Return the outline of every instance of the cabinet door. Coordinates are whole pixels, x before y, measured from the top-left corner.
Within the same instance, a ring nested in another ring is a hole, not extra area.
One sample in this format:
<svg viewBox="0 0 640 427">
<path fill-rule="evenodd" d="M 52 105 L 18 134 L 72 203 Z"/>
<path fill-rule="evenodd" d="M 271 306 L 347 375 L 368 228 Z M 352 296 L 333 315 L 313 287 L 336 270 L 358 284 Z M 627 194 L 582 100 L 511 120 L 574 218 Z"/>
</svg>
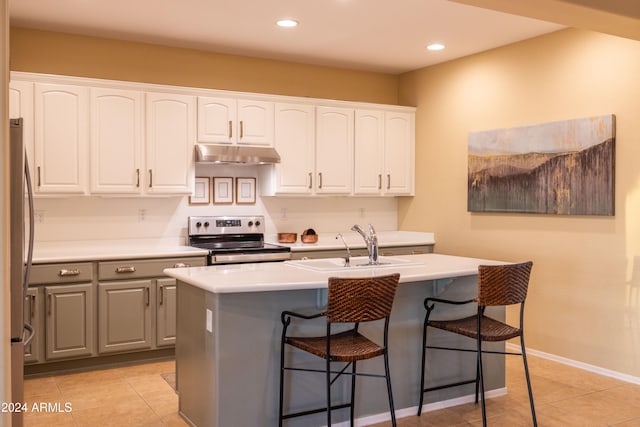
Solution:
<svg viewBox="0 0 640 427">
<path fill-rule="evenodd" d="M 9 88 L 9 118 L 23 118 L 23 142 L 26 149 L 30 170 L 31 181 L 35 183 L 34 166 L 34 120 L 33 83 L 22 81 L 11 81 Z"/>
<path fill-rule="evenodd" d="M 106 282 L 98 284 L 98 303 L 99 310 L 98 332 L 99 353 L 106 353 L 145 349 L 150 349 L 152 345 L 152 304 L 154 294 L 151 280 L 139 280 L 135 281 L 121 281 L 110 283 Z"/>
<path fill-rule="evenodd" d="M 44 361 L 42 344 L 45 342 L 42 338 L 44 332 L 42 315 L 43 311 L 42 300 L 42 294 L 39 288 L 29 288 L 25 297 L 23 314 L 24 316 L 24 322 L 30 324 L 34 329 L 34 334 L 29 344 L 24 347 L 24 359 L 25 363 L 35 363 Z"/>
<path fill-rule="evenodd" d="M 36 83 L 35 88 L 35 160 L 36 192 L 45 193 L 86 193 L 86 152 L 88 144 L 89 100 L 89 88 L 67 85 Z"/>
<path fill-rule="evenodd" d="M 320 193 L 345 194 L 352 193 L 353 170 L 354 109 L 323 107 L 317 107 L 316 112 L 316 173 L 315 192 Z"/>
<path fill-rule="evenodd" d="M 237 113 L 238 117 L 237 130 L 237 143 L 242 144 L 272 146 L 274 142 L 273 140 L 274 132 L 274 104 L 270 102 L 246 100 L 242 99 L 237 101 Z"/>
<path fill-rule="evenodd" d="M 142 128 L 142 92 L 93 88 L 91 92 L 91 193 L 139 193 L 141 184 Z"/>
<path fill-rule="evenodd" d="M 175 345 L 176 335 L 176 298 L 177 292 L 176 279 L 157 279 L 156 308 L 156 346 L 171 346 Z"/>
<path fill-rule="evenodd" d="M 195 116 L 195 97 L 175 94 L 147 93 L 146 98 L 146 180 L 145 189 L 147 193 L 166 194 L 191 194 L 194 174 Z"/>
<path fill-rule="evenodd" d="M 410 195 L 414 194 L 415 133 L 414 132 L 414 114 L 401 112 L 385 112 L 385 150 L 384 159 L 385 165 L 384 190 L 386 194 L 399 195 Z"/>
<path fill-rule="evenodd" d="M 45 286 L 46 332 L 46 359 L 50 360 L 83 356 L 92 356 L 94 352 L 94 329 L 95 303 L 94 288 L 91 283 L 57 286 Z"/>
<path fill-rule="evenodd" d="M 275 104 L 275 147 L 282 161 L 274 166 L 275 182 L 275 193 L 294 194 L 312 194 L 312 182 L 314 174 L 314 154 L 315 108 L 311 105 L 287 104 Z"/>
<path fill-rule="evenodd" d="M 232 143 L 236 141 L 235 124 L 237 120 L 236 113 L 236 102 L 234 99 L 209 97 L 198 97 L 198 118 L 197 122 L 198 132 L 197 136 L 199 142 Z"/>
<path fill-rule="evenodd" d="M 368 194 L 377 195 L 382 193 L 383 181 L 384 130 L 384 113 L 381 111 L 369 110 L 356 110 L 355 115 L 355 133 L 354 150 L 355 154 L 354 171 L 354 194 Z"/>
</svg>

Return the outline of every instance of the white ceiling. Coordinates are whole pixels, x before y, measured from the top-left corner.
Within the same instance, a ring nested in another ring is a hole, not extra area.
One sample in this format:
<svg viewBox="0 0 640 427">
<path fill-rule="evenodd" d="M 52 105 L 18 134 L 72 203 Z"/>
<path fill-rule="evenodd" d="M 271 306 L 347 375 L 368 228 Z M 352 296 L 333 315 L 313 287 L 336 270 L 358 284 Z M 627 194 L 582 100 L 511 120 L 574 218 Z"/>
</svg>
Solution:
<svg viewBox="0 0 640 427">
<path fill-rule="evenodd" d="M 417 69 L 561 29 L 560 25 L 442 0 L 9 0 L 11 26 L 16 26 L 128 40 L 240 55 L 395 74 Z M 297 28 L 283 29 L 276 26 L 275 21 L 281 18 L 293 18 L 301 23 Z M 425 46 L 433 42 L 445 43 L 447 49 L 436 52 L 426 51 Z"/>
</svg>

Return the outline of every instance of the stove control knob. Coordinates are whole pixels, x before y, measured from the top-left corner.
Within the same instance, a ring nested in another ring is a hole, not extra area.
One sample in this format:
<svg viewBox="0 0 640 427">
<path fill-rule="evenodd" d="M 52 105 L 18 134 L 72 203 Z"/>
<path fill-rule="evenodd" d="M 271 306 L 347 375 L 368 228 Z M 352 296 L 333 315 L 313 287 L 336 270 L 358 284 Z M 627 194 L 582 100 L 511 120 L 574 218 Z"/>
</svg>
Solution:
<svg viewBox="0 0 640 427">
<path fill-rule="evenodd" d="M 210 223 L 209 222 L 205 222 L 204 225 L 205 227 L 209 227 Z"/>
<path fill-rule="evenodd" d="M 255 224 L 256 226 L 260 226 L 261 222 L 260 224 L 260 221 L 256 221 Z"/>
<path fill-rule="evenodd" d="M 196 222 L 196 228 L 200 228 L 202 225 L 202 223 L 200 222 Z"/>
<path fill-rule="evenodd" d="M 254 225 L 253 221 L 249 221 L 247 225 L 250 227 L 252 227 Z"/>
</svg>

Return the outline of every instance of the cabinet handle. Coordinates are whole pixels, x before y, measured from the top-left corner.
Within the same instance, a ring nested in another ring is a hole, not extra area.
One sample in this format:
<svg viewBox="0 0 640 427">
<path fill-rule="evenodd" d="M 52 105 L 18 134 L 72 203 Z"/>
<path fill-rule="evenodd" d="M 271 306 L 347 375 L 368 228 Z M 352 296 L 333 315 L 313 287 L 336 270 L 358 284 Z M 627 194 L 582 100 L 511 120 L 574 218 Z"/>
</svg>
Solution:
<svg viewBox="0 0 640 427">
<path fill-rule="evenodd" d="M 60 269 L 58 275 L 61 277 L 76 276 L 80 275 L 80 270 L 78 269 Z"/>
<path fill-rule="evenodd" d="M 229 138 L 232 138 L 233 134 L 232 136 L 232 122 L 230 119 L 228 122 L 228 134 Z"/>
<path fill-rule="evenodd" d="M 136 170 L 136 187 L 139 188 L 140 186 L 140 170 L 138 167 Z"/>
<path fill-rule="evenodd" d="M 32 320 L 35 318 L 35 310 L 34 310 L 36 302 L 36 296 L 34 295 L 30 295 L 31 302 L 30 307 L 30 313 L 29 315 Z"/>
<path fill-rule="evenodd" d="M 321 189 L 323 184 L 322 183 L 322 174 L 321 172 L 317 175 L 319 175 L 319 183 L 318 188 Z"/>
<path fill-rule="evenodd" d="M 152 169 L 149 169 L 149 188 L 152 188 L 153 184 L 153 180 Z"/>
<path fill-rule="evenodd" d="M 173 265 L 173 268 L 184 268 L 191 267 L 191 265 L 186 263 L 177 263 Z"/>
<path fill-rule="evenodd" d="M 413 250 L 412 253 L 412 254 L 416 255 L 414 254 L 424 254 L 428 253 L 422 250 Z"/>
<path fill-rule="evenodd" d="M 310 171 L 308 175 L 309 177 L 309 184 L 308 188 L 311 189 L 312 189 L 312 174 Z"/>
<path fill-rule="evenodd" d="M 133 266 L 120 266 L 115 269 L 115 272 L 119 274 L 122 273 L 132 273 L 136 271 L 136 268 Z"/>
<path fill-rule="evenodd" d="M 378 174 L 378 189 L 381 190 L 382 188 L 382 174 Z"/>
<path fill-rule="evenodd" d="M 52 294 L 48 294 L 47 315 L 51 315 L 52 299 Z"/>
<path fill-rule="evenodd" d="M 37 168 L 37 186 L 40 187 L 41 185 L 41 168 L 39 165 Z"/>
<path fill-rule="evenodd" d="M 164 286 L 160 286 L 159 288 L 160 294 L 159 305 L 163 305 Z"/>
<path fill-rule="evenodd" d="M 146 294 L 146 305 L 149 306 L 150 304 L 150 288 L 148 287 L 145 288 Z"/>
<path fill-rule="evenodd" d="M 243 122 L 241 119 L 240 124 L 240 134 L 239 136 L 241 140 L 243 137 Z"/>
<path fill-rule="evenodd" d="M 387 190 L 391 189 L 390 188 L 390 174 L 387 174 Z"/>
</svg>

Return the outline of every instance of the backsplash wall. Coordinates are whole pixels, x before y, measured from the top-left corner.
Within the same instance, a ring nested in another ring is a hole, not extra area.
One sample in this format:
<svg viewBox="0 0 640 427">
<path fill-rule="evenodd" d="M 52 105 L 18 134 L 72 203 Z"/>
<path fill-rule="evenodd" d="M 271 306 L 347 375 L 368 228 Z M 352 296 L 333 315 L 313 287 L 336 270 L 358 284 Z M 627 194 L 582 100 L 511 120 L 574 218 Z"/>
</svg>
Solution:
<svg viewBox="0 0 640 427">
<path fill-rule="evenodd" d="M 188 216 L 201 215 L 265 215 L 266 234 L 274 234 L 278 232 L 295 232 L 301 234 L 305 228 L 314 228 L 318 233 L 347 231 L 356 223 L 364 224 L 371 223 L 380 231 L 397 230 L 397 202 L 395 198 L 367 197 L 262 197 L 258 194 L 255 205 L 189 205 L 189 197 L 102 197 L 94 196 L 58 198 L 35 198 L 35 241 L 47 241 L 176 238 L 184 242 L 187 235 L 186 220 Z M 257 166 L 229 166 L 197 165 L 196 176 L 245 177 L 257 177 Z"/>
</svg>

